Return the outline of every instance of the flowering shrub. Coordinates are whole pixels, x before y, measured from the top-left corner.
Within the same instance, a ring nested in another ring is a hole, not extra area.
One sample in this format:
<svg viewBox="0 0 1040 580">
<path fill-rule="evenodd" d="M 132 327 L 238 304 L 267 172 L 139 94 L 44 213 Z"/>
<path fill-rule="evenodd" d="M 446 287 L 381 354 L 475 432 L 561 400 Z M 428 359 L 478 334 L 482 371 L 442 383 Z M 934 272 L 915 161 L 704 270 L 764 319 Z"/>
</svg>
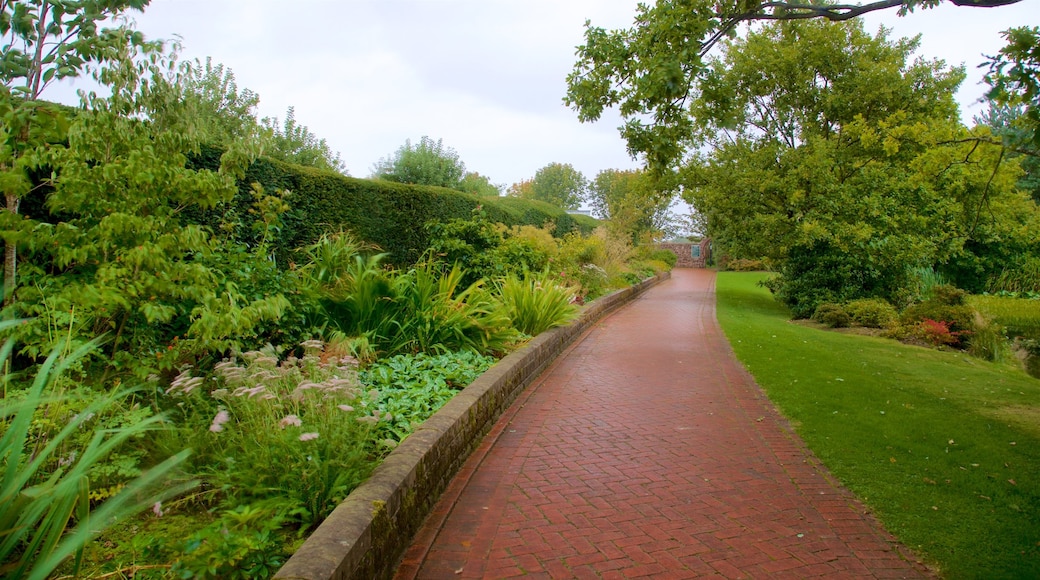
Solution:
<svg viewBox="0 0 1040 580">
<path fill-rule="evenodd" d="M 951 331 L 949 322 L 929 319 L 924 319 L 918 323 L 914 329 L 914 335 L 934 346 L 955 346 L 959 344 L 961 340 L 961 336 L 968 333 L 965 331 Z"/>
<path fill-rule="evenodd" d="M 307 525 L 317 524 L 370 473 L 382 453 L 371 437 L 376 422 L 390 418 L 376 410 L 378 391 L 363 392 L 358 383 L 355 360 L 326 350 L 320 341 L 303 342 L 304 356 L 281 360 L 273 348 L 243 353 L 240 359 L 229 359 L 215 365 L 215 376 L 207 380 L 184 371 L 175 379 L 166 393 L 194 411 L 196 425 L 208 424 L 208 428 L 191 430 L 188 443 L 197 449 L 196 469 L 205 477 L 208 484 L 221 491 L 227 508 L 277 494 L 285 499 L 287 511 Z"/>
</svg>

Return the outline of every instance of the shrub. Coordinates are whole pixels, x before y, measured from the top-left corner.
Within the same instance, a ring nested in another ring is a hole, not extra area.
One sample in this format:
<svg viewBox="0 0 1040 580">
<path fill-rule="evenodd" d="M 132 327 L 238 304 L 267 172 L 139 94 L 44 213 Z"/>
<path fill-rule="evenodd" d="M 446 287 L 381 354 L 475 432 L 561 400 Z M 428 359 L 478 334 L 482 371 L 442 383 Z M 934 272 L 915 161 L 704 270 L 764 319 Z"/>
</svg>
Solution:
<svg viewBox="0 0 1040 580">
<path fill-rule="evenodd" d="M 991 319 L 987 318 L 980 314 L 976 314 L 974 325 L 974 330 L 970 337 L 968 350 L 970 354 L 978 358 L 994 362 L 1006 360 L 1010 355 L 1011 351 L 1005 328 Z"/>
<path fill-rule="evenodd" d="M 958 346 L 961 341 L 961 336 L 965 331 L 955 331 L 951 330 L 950 323 L 943 321 L 939 321 L 926 318 L 918 322 L 913 328 L 912 334 L 918 338 L 934 346 Z"/>
<path fill-rule="evenodd" d="M 673 252 L 669 250 L 654 250 L 649 257 L 653 260 L 663 262 L 667 265 L 667 269 L 669 270 L 674 268 L 678 260 L 678 256 Z"/>
<path fill-rule="evenodd" d="M 913 327 L 919 327 L 921 323 L 930 320 L 929 328 L 940 322 L 947 326 L 947 330 L 957 339 L 949 345 L 953 346 L 961 346 L 961 337 L 971 333 L 974 329 L 975 311 L 971 306 L 965 303 L 966 295 L 964 291 L 948 285 L 941 285 L 934 288 L 932 298 L 925 301 L 911 306 L 904 310 L 901 316 L 901 323 Z"/>
<path fill-rule="evenodd" d="M 847 327 L 851 321 L 851 317 L 840 305 L 833 303 L 823 303 L 818 306 L 812 316 L 812 320 L 826 325 L 832 328 L 838 328 Z"/>
<path fill-rule="evenodd" d="M 885 300 L 873 298 L 874 299 L 859 299 L 851 301 L 843 307 L 851 318 L 852 323 L 869 328 L 885 329 L 890 328 L 898 323 L 898 314 L 895 308 Z"/>
<path fill-rule="evenodd" d="M 534 336 L 550 328 L 568 323 L 577 315 L 577 308 L 572 304 L 574 297 L 573 290 L 557 284 L 547 270 L 539 275 L 531 274 L 525 275 L 522 279 L 514 275 L 507 276 L 498 285 L 498 299 L 502 308 L 510 320 L 514 328 L 527 335 Z"/>
<path fill-rule="evenodd" d="M 278 351 L 271 346 L 219 362 L 213 379 L 193 376 L 190 369 L 183 371 L 165 392 L 173 406 L 183 410 L 178 434 L 163 441 L 166 446 L 190 443 L 197 452 L 194 469 L 205 477 L 210 486 L 223 491 L 222 503 L 227 509 L 278 495 L 284 503 L 285 511 L 306 527 L 318 523 L 372 471 L 379 457 L 379 449 L 370 436 L 379 421 L 389 419 L 375 411 L 379 393 L 364 393 L 358 384 L 354 359 L 329 357 L 320 341 L 305 341 L 303 358 L 291 356 L 280 362 Z"/>
<path fill-rule="evenodd" d="M 727 260 L 722 265 L 722 269 L 728 271 L 746 272 L 747 271 L 766 271 L 770 269 L 763 260 L 755 259 L 746 259 L 740 258 Z"/>
</svg>

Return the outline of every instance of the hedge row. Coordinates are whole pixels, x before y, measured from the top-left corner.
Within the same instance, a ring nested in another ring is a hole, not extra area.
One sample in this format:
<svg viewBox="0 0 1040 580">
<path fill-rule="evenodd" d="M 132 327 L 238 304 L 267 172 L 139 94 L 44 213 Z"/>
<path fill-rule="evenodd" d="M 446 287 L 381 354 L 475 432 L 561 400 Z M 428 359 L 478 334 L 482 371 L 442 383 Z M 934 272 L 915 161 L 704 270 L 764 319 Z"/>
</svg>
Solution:
<svg viewBox="0 0 1040 580">
<path fill-rule="evenodd" d="M 561 236 L 576 230 L 587 235 L 599 222 L 589 216 L 575 215 L 546 203 L 515 198 L 486 198 L 440 187 L 409 185 L 349 177 L 333 172 L 288 164 L 275 160 L 263 158 L 253 163 L 247 172 L 233 206 L 244 223 L 243 232 L 248 232 L 251 218 L 248 210 L 252 203 L 252 183 L 260 183 L 269 194 L 281 189 L 290 191 L 290 211 L 283 216 L 283 226 L 276 252 L 282 259 L 292 259 L 292 250 L 313 242 L 324 232 L 347 231 L 388 253 L 388 261 L 399 266 L 409 265 L 417 261 L 430 243 L 425 224 L 432 220 L 446 221 L 455 218 L 467 218 L 481 205 L 490 220 L 508 225 L 554 225 L 554 235 Z M 219 150 L 206 150 L 193 162 L 197 167 L 214 169 L 219 166 Z M 210 213 L 192 217 L 214 227 L 222 216 Z"/>
</svg>

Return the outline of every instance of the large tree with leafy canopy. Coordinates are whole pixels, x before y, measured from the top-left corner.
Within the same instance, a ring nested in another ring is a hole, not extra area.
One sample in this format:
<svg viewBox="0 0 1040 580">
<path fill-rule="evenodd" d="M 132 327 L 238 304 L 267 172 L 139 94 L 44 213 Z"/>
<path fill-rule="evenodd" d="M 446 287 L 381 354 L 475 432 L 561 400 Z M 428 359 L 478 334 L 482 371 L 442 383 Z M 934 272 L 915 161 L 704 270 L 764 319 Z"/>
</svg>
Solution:
<svg viewBox="0 0 1040 580">
<path fill-rule="evenodd" d="M 660 232 L 671 228 L 669 207 L 675 196 L 675 190 L 657 176 L 642 170 L 629 170 L 607 169 L 599 172 L 590 184 L 588 198 L 593 210 L 600 218 L 608 220 L 613 228 L 629 235 L 636 241 L 645 234 Z"/>
<path fill-rule="evenodd" d="M 702 147 L 681 172 L 688 200 L 704 214 L 717 247 L 741 257 L 769 257 L 781 267 L 773 288 L 798 316 L 810 315 L 818 302 L 876 296 L 898 301 L 909 297 L 914 268 L 938 265 L 978 279 L 976 250 L 1016 237 L 1037 213 L 1026 197 L 1012 192 L 1017 174 L 1015 164 L 1002 163 L 1003 154 L 985 127 L 971 133 L 961 125 L 954 95 L 964 71 L 946 68 L 940 61 L 912 60 L 917 40 L 889 40 L 884 31 L 871 37 L 858 21 L 837 23 L 814 21 L 770 23 L 738 40 L 724 42 L 721 55 L 708 60 L 698 94 L 688 102 L 690 138 Z"/>
<path fill-rule="evenodd" d="M 585 198 L 588 190 L 588 181 L 582 173 L 570 164 L 553 162 L 537 170 L 534 177 L 529 181 L 523 181 L 510 188 L 508 194 L 545 202 L 564 209 L 577 209 Z"/>
<path fill-rule="evenodd" d="M 846 21 L 871 11 L 896 8 L 902 15 L 917 8 L 929 8 L 939 5 L 942 0 L 884 0 L 862 4 L 834 4 L 827 2 L 716 0 L 660 0 L 653 4 L 640 4 L 634 24 L 631 28 L 608 31 L 586 22 L 585 43 L 578 47 L 578 61 L 568 79 L 567 103 L 577 111 L 582 122 L 600 119 L 605 108 L 616 107 L 626 121 L 621 130 L 632 156 L 642 155 L 653 168 L 672 167 L 694 143 L 694 121 L 689 106 L 701 91 L 701 82 L 712 69 L 707 57 L 709 51 L 723 40 L 732 37 L 740 24 L 761 21 L 821 20 Z M 969 7 L 991 7 L 1012 4 L 1021 0 L 949 0 L 952 4 Z"/>
</svg>

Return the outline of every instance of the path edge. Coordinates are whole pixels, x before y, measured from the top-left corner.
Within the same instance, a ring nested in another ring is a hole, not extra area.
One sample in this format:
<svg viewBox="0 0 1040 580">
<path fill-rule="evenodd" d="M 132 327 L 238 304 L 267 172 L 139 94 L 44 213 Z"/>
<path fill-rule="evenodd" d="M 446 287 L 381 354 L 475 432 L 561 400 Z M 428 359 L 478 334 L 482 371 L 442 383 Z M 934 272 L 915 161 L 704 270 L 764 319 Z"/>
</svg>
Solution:
<svg viewBox="0 0 1040 580">
<path fill-rule="evenodd" d="M 544 332 L 498 362 L 454 397 L 403 441 L 374 471 L 370 477 L 350 494 L 308 538 L 274 577 L 283 580 L 340 580 L 392 578 L 398 561 L 452 479 L 504 411 L 550 364 L 593 324 L 657 284 L 670 278 L 669 271 L 600 298 L 586 305 L 572 324 Z"/>
</svg>

